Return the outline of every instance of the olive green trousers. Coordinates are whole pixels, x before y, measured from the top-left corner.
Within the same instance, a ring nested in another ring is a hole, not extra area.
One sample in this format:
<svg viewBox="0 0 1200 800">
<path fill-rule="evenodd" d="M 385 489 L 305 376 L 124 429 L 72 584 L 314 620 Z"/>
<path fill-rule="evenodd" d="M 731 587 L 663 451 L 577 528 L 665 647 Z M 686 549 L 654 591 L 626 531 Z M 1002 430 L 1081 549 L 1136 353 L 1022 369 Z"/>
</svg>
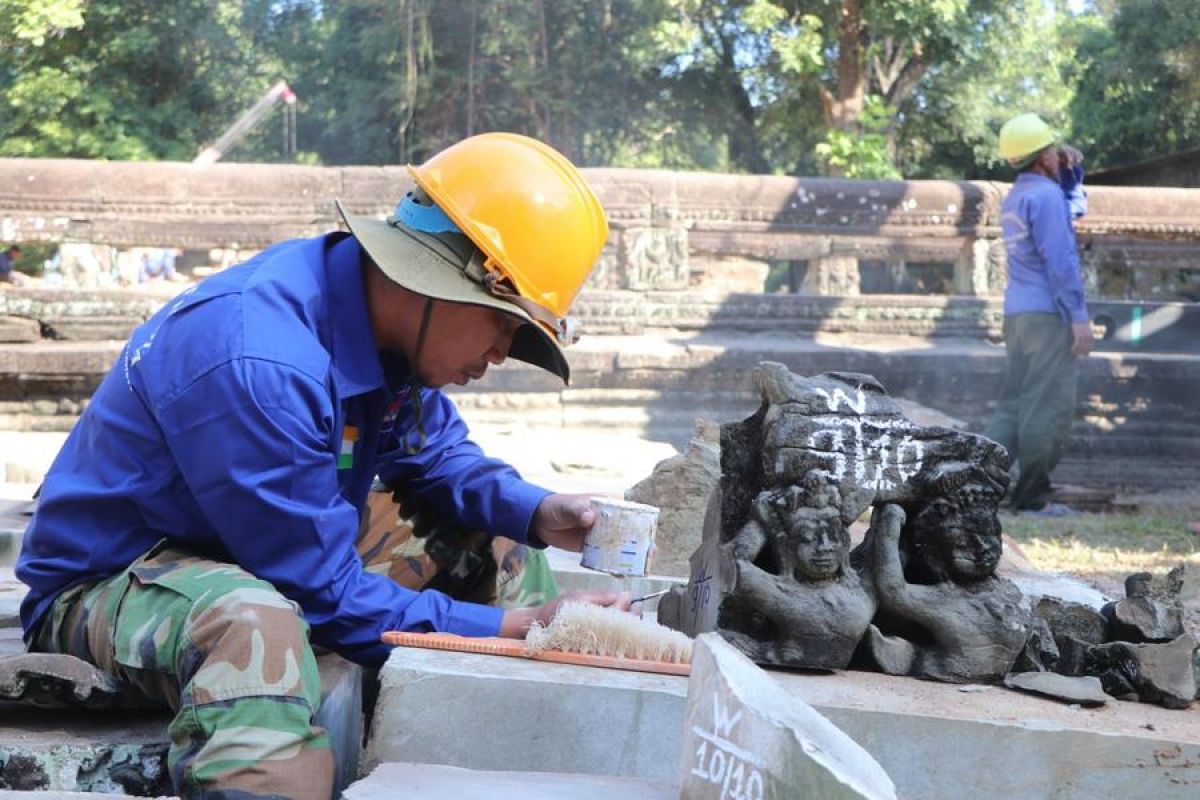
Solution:
<svg viewBox="0 0 1200 800">
<path fill-rule="evenodd" d="M 1029 313 L 1005 317 L 1003 330 L 1007 357 L 1006 369 L 997 406 L 984 434 L 1004 446 L 1019 464 L 1019 476 L 1011 492 L 1013 506 L 1020 511 L 1043 508 L 1052 496 L 1050 475 L 1059 460 L 1074 418 L 1077 394 L 1078 360 L 1070 351 L 1072 341 L 1071 326 L 1057 314 Z"/>
</svg>

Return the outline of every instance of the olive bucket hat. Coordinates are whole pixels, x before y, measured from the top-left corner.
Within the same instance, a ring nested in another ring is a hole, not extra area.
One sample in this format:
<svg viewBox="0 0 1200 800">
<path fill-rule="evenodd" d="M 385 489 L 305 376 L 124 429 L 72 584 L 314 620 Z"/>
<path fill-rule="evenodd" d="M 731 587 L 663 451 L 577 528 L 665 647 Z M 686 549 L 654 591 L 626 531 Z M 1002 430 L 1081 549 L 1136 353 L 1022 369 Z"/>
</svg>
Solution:
<svg viewBox="0 0 1200 800">
<path fill-rule="evenodd" d="M 518 296 L 497 285 L 484 265 L 485 255 L 442 214 L 437 206 L 419 202 L 411 192 L 398 204 L 395 212 L 385 220 L 348 213 L 340 200 L 335 201 L 338 212 L 346 226 L 372 260 L 389 279 L 412 292 L 434 299 L 483 306 L 511 315 L 527 323 L 519 328 L 511 345 L 509 356 L 545 369 L 569 383 L 570 369 L 560 343 L 530 312 Z"/>
<path fill-rule="evenodd" d="M 401 200 L 390 219 L 380 220 L 349 215 L 339 202 L 338 208 L 349 229 L 390 280 L 427 297 L 494 308 L 525 321 L 516 334 L 508 355 L 548 370 L 569 382 L 569 368 L 562 349 L 577 339 L 569 309 L 599 257 L 609 233 L 605 211 L 578 169 L 564 156 L 545 143 L 516 133 L 491 132 L 469 137 L 437 153 L 422 164 L 407 167 L 418 188 Z"/>
</svg>

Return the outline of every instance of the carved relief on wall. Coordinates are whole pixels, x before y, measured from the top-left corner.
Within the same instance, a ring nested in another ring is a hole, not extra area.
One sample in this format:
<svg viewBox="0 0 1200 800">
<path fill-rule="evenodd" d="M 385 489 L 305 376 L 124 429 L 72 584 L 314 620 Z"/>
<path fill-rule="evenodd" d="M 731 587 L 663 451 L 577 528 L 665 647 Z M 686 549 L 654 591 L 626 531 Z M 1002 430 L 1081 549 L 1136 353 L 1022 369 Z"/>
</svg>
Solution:
<svg viewBox="0 0 1200 800">
<path fill-rule="evenodd" d="M 656 228 L 628 228 L 622 231 L 619 246 L 619 264 L 624 274 L 620 288 L 635 290 L 667 290 L 686 289 L 688 285 L 688 242 L 686 229 L 680 227 Z"/>
</svg>

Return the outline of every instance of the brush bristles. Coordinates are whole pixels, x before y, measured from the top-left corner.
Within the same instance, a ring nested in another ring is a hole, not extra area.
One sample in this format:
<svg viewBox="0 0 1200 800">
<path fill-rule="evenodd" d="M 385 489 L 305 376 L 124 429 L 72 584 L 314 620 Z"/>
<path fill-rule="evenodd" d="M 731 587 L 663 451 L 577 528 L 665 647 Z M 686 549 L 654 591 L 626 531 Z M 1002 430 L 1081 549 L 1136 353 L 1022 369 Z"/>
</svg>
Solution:
<svg viewBox="0 0 1200 800">
<path fill-rule="evenodd" d="M 692 639 L 686 635 L 650 620 L 645 620 L 620 610 L 588 604 L 569 602 L 561 607 L 548 627 L 535 622 L 526 635 L 526 646 L 529 651 L 556 650 L 586 654 L 675 663 L 690 663 Z"/>
</svg>

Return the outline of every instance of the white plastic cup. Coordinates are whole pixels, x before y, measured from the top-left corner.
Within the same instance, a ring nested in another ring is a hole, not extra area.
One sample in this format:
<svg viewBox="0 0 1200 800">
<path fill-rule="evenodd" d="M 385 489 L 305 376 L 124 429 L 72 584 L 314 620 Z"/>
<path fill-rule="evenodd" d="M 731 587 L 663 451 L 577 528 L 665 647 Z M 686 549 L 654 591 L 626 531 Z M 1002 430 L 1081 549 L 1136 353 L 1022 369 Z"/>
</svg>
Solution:
<svg viewBox="0 0 1200 800">
<path fill-rule="evenodd" d="M 643 576 L 647 574 L 656 536 L 659 508 L 616 498 L 592 498 L 591 504 L 596 513 L 595 523 L 584 540 L 581 565 L 587 568 L 619 576 Z"/>
</svg>

